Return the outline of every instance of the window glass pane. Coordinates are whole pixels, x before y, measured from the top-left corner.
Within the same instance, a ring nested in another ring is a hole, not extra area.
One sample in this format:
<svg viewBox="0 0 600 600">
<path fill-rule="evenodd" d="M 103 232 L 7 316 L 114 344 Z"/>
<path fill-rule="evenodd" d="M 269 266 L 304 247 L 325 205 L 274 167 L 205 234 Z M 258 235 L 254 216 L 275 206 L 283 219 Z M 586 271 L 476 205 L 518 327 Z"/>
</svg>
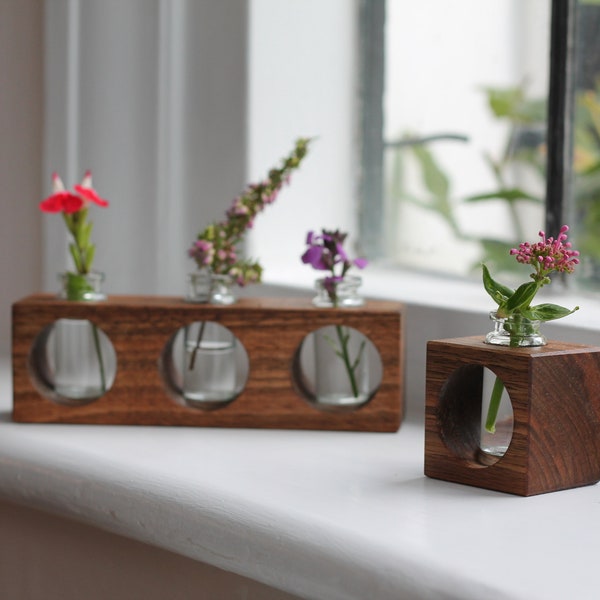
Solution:
<svg viewBox="0 0 600 600">
<path fill-rule="evenodd" d="M 581 252 L 582 258 L 577 280 L 586 288 L 598 288 L 600 284 L 600 3 L 596 0 L 581 0 L 577 3 L 574 52 L 574 94 L 573 103 L 574 109 L 572 129 L 573 135 L 572 191 L 573 199 L 569 212 L 569 222 L 573 225 L 571 238 L 574 246 Z"/>
<path fill-rule="evenodd" d="M 544 222 L 545 168 L 545 134 L 549 68 L 550 0 L 421 0 L 411 3 L 387 0 L 385 33 L 384 154 L 384 252 L 389 263 L 458 275 L 480 274 L 479 264 L 483 261 L 508 274 L 516 263 L 507 250 L 523 239 L 534 239 Z"/>
</svg>

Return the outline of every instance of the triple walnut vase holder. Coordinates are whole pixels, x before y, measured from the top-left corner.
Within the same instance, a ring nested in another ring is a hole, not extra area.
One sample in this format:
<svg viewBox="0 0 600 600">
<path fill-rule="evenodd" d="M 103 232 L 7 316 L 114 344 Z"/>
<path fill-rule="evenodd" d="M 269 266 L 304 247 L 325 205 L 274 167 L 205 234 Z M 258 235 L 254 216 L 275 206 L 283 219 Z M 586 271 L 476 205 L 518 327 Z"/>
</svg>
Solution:
<svg viewBox="0 0 600 600">
<path fill-rule="evenodd" d="M 82 302 L 63 300 L 45 293 L 18 300 L 12 307 L 13 420 L 18 422 L 201 426 L 396 432 L 403 418 L 403 306 L 394 302 L 368 300 L 362 307 L 338 309 L 314 307 L 309 299 L 287 298 L 242 298 L 232 305 L 194 304 L 175 297 L 145 296 L 110 296 L 103 302 Z M 317 371 L 310 338 L 324 328 L 338 333 L 340 339 L 363 339 L 359 354 L 373 366 L 372 373 L 356 366 L 355 373 L 360 389 L 360 402 L 321 403 L 311 386 L 310 364 Z M 93 333 L 86 352 L 102 356 L 104 392 L 90 399 L 70 401 L 62 398 L 52 377 L 57 370 L 49 351 L 63 321 L 88 323 Z M 221 387 L 237 377 L 240 385 L 223 401 L 204 401 L 202 393 L 186 393 L 185 385 L 201 385 L 200 377 L 208 377 L 218 385 L 209 394 L 221 393 Z M 218 341 L 211 350 L 205 343 L 210 327 L 227 333 L 234 346 Z M 197 381 L 186 382 L 185 371 L 195 363 Z M 184 358 L 183 331 L 190 350 Z M 212 351 L 211 362 L 199 354 Z M 308 355 L 308 375 L 302 363 Z"/>
</svg>

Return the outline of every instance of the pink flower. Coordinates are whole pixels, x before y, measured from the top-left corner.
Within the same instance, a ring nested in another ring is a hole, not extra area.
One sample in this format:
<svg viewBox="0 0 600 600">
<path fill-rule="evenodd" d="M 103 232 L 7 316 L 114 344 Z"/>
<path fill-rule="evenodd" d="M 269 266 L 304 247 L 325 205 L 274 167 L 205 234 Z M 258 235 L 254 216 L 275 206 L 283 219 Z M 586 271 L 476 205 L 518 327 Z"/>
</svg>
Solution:
<svg viewBox="0 0 600 600">
<path fill-rule="evenodd" d="M 563 225 L 557 238 L 547 237 L 544 231 L 539 232 L 540 241 L 533 244 L 526 242 L 520 244 L 518 248 L 511 249 L 509 254 L 514 255 L 519 263 L 532 265 L 537 272 L 531 276 L 537 281 L 547 278 L 551 272 L 572 273 L 579 262 L 579 252 L 571 249 L 572 245 L 568 240 L 567 233 L 569 229 L 568 225 Z"/>
<path fill-rule="evenodd" d="M 195 260 L 196 260 L 199 265 L 206 266 L 210 265 L 215 255 L 215 249 L 212 243 L 204 240 L 197 240 L 192 245 L 192 246 L 188 251 L 188 255 Z"/>
<path fill-rule="evenodd" d="M 267 178 L 260 182 L 248 184 L 242 194 L 234 199 L 227 211 L 225 220 L 212 223 L 197 235 L 197 239 L 214 242 L 216 248 L 210 253 L 202 252 L 193 246 L 187 253 L 201 266 L 209 266 L 215 274 L 230 274 L 239 285 L 261 281 L 262 268 L 258 262 L 249 262 L 237 257 L 236 249 L 241 243 L 246 232 L 253 227 L 254 220 L 266 207 L 274 202 L 282 185 L 282 181 L 289 179 L 290 172 L 298 168 L 307 151 L 309 139 L 300 138 L 291 154 L 285 158 L 281 166 L 270 170 Z"/>
</svg>

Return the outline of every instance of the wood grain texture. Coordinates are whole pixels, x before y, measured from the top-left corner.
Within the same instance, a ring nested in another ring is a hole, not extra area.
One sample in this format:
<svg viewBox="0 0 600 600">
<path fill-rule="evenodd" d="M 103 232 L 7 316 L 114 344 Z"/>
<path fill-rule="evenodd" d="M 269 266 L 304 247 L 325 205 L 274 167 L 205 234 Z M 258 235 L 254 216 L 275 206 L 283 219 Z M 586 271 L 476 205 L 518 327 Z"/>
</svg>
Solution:
<svg viewBox="0 0 600 600">
<path fill-rule="evenodd" d="M 492 346 L 484 343 L 482 336 L 428 342 L 427 351 L 426 396 L 425 474 L 430 477 L 526 496 L 596 483 L 600 478 L 600 348 L 550 341 L 547 346 L 532 348 L 513 348 Z M 512 440 L 506 454 L 495 464 L 484 466 L 479 459 L 478 435 L 481 412 L 481 384 L 484 366 L 503 380 L 512 404 L 514 416 L 514 428 Z"/>
<path fill-rule="evenodd" d="M 182 299 L 170 297 L 112 296 L 107 301 L 96 303 L 63 301 L 49 295 L 34 295 L 15 303 L 12 312 L 13 338 L 13 420 L 21 422 L 123 424 L 382 431 L 397 431 L 403 416 L 403 307 L 396 302 L 367 301 L 364 307 L 353 309 L 318 309 L 305 299 L 277 298 L 246 298 L 230 306 L 185 303 Z M 306 335 L 320 327 L 337 324 L 353 327 L 368 337 L 379 352 L 383 368 L 382 382 L 375 396 L 359 409 L 346 411 L 327 411 L 316 407 L 298 392 L 292 377 L 292 359 Z M 60 318 L 87 319 L 102 329 L 112 343 L 117 355 L 117 374 L 112 388 L 98 400 L 82 406 L 66 406 L 50 399 L 44 394 L 31 371 L 29 355 L 40 332 Z M 185 406 L 179 392 L 164 375 L 164 355 L 170 341 L 178 329 L 193 321 L 215 321 L 230 329 L 246 349 L 250 364 L 249 377 L 241 394 L 226 407 L 209 411 Z"/>
</svg>

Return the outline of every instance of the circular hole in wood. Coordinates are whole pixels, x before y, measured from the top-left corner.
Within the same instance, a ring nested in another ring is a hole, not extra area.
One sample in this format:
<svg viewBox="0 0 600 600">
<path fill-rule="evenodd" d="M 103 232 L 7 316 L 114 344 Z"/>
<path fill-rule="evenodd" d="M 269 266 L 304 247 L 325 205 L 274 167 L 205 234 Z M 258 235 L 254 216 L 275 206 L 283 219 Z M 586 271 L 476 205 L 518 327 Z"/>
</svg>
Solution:
<svg viewBox="0 0 600 600">
<path fill-rule="evenodd" d="M 225 407 L 241 393 L 246 383 L 249 372 L 249 362 L 248 355 L 243 345 L 230 329 L 218 323 L 210 321 L 196 321 L 188 324 L 176 331 L 166 344 L 160 359 L 160 371 L 166 386 L 172 396 L 178 403 L 191 407 L 206 410 L 212 410 Z"/>
<path fill-rule="evenodd" d="M 480 365 L 463 365 L 454 371 L 446 381 L 441 390 L 438 407 L 438 417 L 442 439 L 450 451 L 457 456 L 477 466 L 490 466 L 502 458 L 508 449 L 512 438 L 513 426 L 513 411 L 511 401 L 502 381 L 489 369 Z"/>
<path fill-rule="evenodd" d="M 361 332 L 351 327 L 340 325 L 329 325 L 309 333 L 302 341 L 293 358 L 292 377 L 297 391 L 314 406 L 322 410 L 345 411 L 360 408 L 371 400 L 381 385 L 383 370 L 380 354 L 371 340 Z"/>
<path fill-rule="evenodd" d="M 41 331 L 35 339 L 29 354 L 28 367 L 32 382 L 41 394 L 57 403 L 73 406 L 82 405 L 92 402 L 103 396 L 113 385 L 117 369 L 117 357 L 113 346 L 107 335 L 92 322 L 86 319 L 58 319 Z"/>
</svg>

